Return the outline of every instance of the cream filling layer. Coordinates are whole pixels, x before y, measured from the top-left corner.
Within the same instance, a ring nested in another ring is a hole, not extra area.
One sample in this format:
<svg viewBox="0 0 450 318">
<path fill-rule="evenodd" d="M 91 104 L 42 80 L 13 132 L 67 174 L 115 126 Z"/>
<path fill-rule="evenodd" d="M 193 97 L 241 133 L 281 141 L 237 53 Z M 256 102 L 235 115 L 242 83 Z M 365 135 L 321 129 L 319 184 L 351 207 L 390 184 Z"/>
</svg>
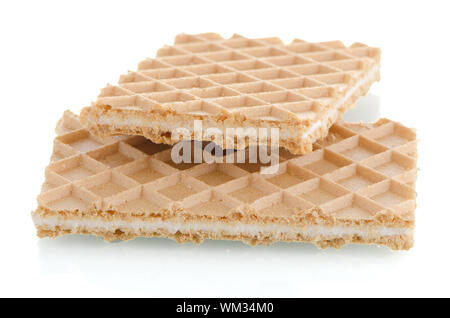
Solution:
<svg viewBox="0 0 450 318">
<path fill-rule="evenodd" d="M 101 115 L 98 120 L 98 124 L 112 126 L 117 128 L 136 127 L 145 127 L 156 131 L 171 132 L 179 128 L 185 128 L 193 135 L 194 130 L 191 124 L 190 124 L 185 120 L 180 120 L 172 119 L 169 121 L 154 121 L 144 120 L 138 116 L 128 115 L 127 118 L 118 117 L 107 115 Z M 234 127 L 231 125 L 220 125 L 214 120 L 205 119 L 202 121 L 203 133 L 205 133 L 205 129 L 212 128 L 218 128 L 225 133 L 227 128 L 242 128 L 240 127 Z M 286 140 L 291 138 L 295 138 L 298 134 L 290 131 L 286 128 L 280 127 L 279 135 L 282 140 Z M 212 123 L 208 123 L 209 120 Z M 226 134 L 224 134 L 225 138 Z"/>
<path fill-rule="evenodd" d="M 193 127 L 184 120 L 180 120 L 172 119 L 170 122 L 166 121 L 151 121 L 143 120 L 138 116 L 127 116 L 127 118 L 115 117 L 108 115 L 101 115 L 98 120 L 98 124 L 103 125 L 107 125 L 119 128 L 132 127 L 146 127 L 158 131 L 168 132 L 169 131 L 173 131 L 178 128 L 186 128 L 192 135 L 193 131 Z M 345 93 L 344 97 L 339 100 L 334 107 L 331 108 L 327 115 L 323 119 L 315 121 L 306 131 L 301 134 L 302 140 L 306 140 L 314 135 L 316 131 L 326 124 L 331 119 L 335 121 L 335 117 L 339 111 L 350 97 L 362 86 L 368 82 L 374 79 L 376 74 L 380 70 L 380 65 L 375 65 L 371 70 L 350 89 Z M 281 127 L 279 135 L 282 140 L 296 140 L 299 136 L 301 130 L 295 129 L 294 130 Z M 203 125 L 204 129 L 212 127 L 221 129 L 224 131 L 232 126 L 226 125 L 218 125 L 216 121 L 209 123 L 204 120 Z"/>
<path fill-rule="evenodd" d="M 67 219 L 57 216 L 41 217 L 37 215 L 33 215 L 33 220 L 36 226 L 45 226 L 53 230 L 57 226 L 64 229 L 73 230 L 82 229 L 90 231 L 113 232 L 118 229 L 125 232 L 129 232 L 137 234 L 162 230 L 174 235 L 177 232 L 184 233 L 207 232 L 211 234 L 237 236 L 241 235 L 248 236 L 254 236 L 270 234 L 276 238 L 281 236 L 294 238 L 299 234 L 311 238 L 318 236 L 330 238 L 337 238 L 349 235 L 357 235 L 364 238 L 371 238 L 403 235 L 412 236 L 414 231 L 410 228 L 388 227 L 383 226 L 371 227 L 345 226 L 334 226 L 330 227 L 326 226 L 314 225 L 303 227 L 275 224 L 231 224 L 198 222 L 192 223 L 183 223 L 159 220 L 154 222 L 138 221 L 125 221 L 121 220 L 107 221 L 99 219 L 95 220 L 77 219 Z"/>
</svg>

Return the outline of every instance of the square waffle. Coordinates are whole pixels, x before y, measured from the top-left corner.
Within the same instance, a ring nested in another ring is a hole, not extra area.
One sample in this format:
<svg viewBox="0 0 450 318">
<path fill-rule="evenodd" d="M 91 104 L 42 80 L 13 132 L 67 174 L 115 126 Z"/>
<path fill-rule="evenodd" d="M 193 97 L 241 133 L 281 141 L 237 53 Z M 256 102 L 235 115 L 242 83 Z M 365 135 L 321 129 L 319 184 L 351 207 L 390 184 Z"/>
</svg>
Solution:
<svg viewBox="0 0 450 318">
<path fill-rule="evenodd" d="M 45 181 L 38 199 L 38 208 L 31 213 L 40 237 L 54 237 L 65 234 L 96 234 L 108 241 L 157 236 L 174 238 L 179 242 L 191 241 L 200 242 L 206 239 L 224 239 L 241 240 L 250 244 L 290 241 L 311 242 L 322 248 L 339 247 L 347 243 L 383 244 L 393 249 L 408 249 L 413 245 L 417 145 L 415 131 L 384 118 L 372 124 L 353 124 L 342 122 L 332 125 L 327 138 L 313 144 L 314 152 L 301 156 L 295 155 L 284 149 L 280 149 L 278 170 L 270 174 L 261 173 L 262 163 L 174 163 L 171 159 L 171 146 L 156 144 L 141 136 L 122 136 L 100 139 L 83 128 L 77 116 L 67 111 L 59 122 L 51 162 L 45 170 Z"/>
<path fill-rule="evenodd" d="M 249 39 L 239 35 L 225 39 L 214 33 L 193 35 L 182 34 L 177 36 L 172 46 L 165 46 L 158 51 L 156 58 L 150 58 L 139 63 L 137 70 L 121 76 L 118 84 L 105 87 L 93 105 L 85 108 L 81 114 L 81 121 L 92 134 L 102 137 L 117 135 L 142 135 L 156 143 L 175 144 L 179 139 L 171 137 L 171 131 L 182 126 L 190 132 L 181 138 L 207 141 L 211 138 L 206 134 L 194 135 L 194 120 L 201 120 L 203 132 L 209 128 L 217 128 L 224 132 L 229 127 L 279 128 L 279 145 L 296 154 L 311 152 L 313 143 L 327 135 L 328 130 L 359 97 L 366 94 L 371 84 L 379 79 L 380 59 L 380 50 L 357 42 L 348 48 L 339 41 L 312 43 L 297 39 L 286 45 L 278 38 Z M 272 143 L 270 136 L 240 143 L 234 140 L 214 140 L 227 148 L 239 149 L 252 144 Z"/>
</svg>

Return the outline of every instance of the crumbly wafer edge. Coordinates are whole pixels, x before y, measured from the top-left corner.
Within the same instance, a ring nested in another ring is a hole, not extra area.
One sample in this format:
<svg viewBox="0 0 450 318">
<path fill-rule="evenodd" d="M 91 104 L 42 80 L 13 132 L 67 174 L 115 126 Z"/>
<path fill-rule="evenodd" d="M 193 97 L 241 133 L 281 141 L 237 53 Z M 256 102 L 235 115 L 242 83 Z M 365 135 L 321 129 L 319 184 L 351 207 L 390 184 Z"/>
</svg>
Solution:
<svg viewBox="0 0 450 318">
<path fill-rule="evenodd" d="M 289 123 L 275 122 L 268 123 L 242 118 L 231 118 L 225 119 L 212 116 L 202 116 L 174 115 L 169 112 L 149 112 L 133 110 L 116 109 L 106 106 L 97 105 L 84 108 L 80 115 L 81 123 L 93 134 L 103 138 L 115 135 L 141 135 L 156 143 L 162 143 L 172 145 L 178 141 L 171 138 L 171 132 L 180 127 L 188 128 L 191 132 L 191 139 L 195 138 L 192 129 L 192 121 L 197 119 L 202 121 L 203 130 L 213 127 L 225 130 L 230 127 L 267 127 L 280 129 L 280 134 L 279 146 L 284 147 L 294 154 L 304 154 L 312 151 L 312 143 L 326 136 L 330 127 L 341 118 L 346 111 L 353 107 L 360 96 L 366 95 L 372 83 L 380 79 L 380 67 L 378 63 L 373 65 L 366 75 L 347 91 L 341 99 L 336 101 L 336 107 L 328 107 L 327 112 L 314 121 L 307 124 L 307 129 Z M 247 140 L 242 144 L 237 143 L 233 140 L 224 140 L 223 143 L 236 149 L 253 145 Z M 203 141 L 213 141 L 203 134 Z M 271 144 L 271 139 L 267 138 L 266 142 Z M 260 140 L 256 140 L 257 144 L 264 143 Z"/>
<path fill-rule="evenodd" d="M 384 245 L 393 250 L 409 250 L 413 245 L 413 237 L 412 230 L 399 228 L 393 229 L 381 227 L 370 232 L 361 231 L 361 229 L 352 227 L 342 228 L 333 227 L 328 229 L 324 227 L 309 228 L 302 230 L 282 230 L 274 231 L 265 229 L 260 225 L 237 228 L 218 224 L 197 224 L 189 226 L 167 222 L 147 223 L 131 223 L 123 222 L 111 224 L 104 222 L 92 222 L 81 220 L 61 222 L 51 219 L 35 220 L 38 236 L 55 238 L 62 235 L 71 234 L 80 234 L 101 236 L 107 242 L 118 240 L 126 241 L 141 237 L 162 237 L 174 239 L 179 243 L 189 242 L 200 243 L 207 239 L 220 240 L 238 240 L 250 245 L 267 245 L 276 242 L 304 242 L 313 243 L 323 249 L 331 247 L 339 248 L 346 244 L 371 244 Z"/>
<path fill-rule="evenodd" d="M 374 82 L 380 80 L 380 64 L 375 64 L 365 77 L 361 79 L 351 88 L 346 92 L 344 97 L 338 103 L 336 108 L 331 108 L 324 119 L 316 121 L 307 131 L 303 133 L 302 138 L 304 140 L 313 139 L 313 142 L 319 139 L 326 137 L 329 128 L 337 121 L 342 118 L 342 115 L 349 109 L 354 107 L 359 96 L 364 96 L 367 94 L 370 87 Z M 353 102 L 348 103 L 348 99 Z"/>
<path fill-rule="evenodd" d="M 85 214 L 54 212 L 40 206 L 32 215 L 39 237 L 55 237 L 67 234 L 91 234 L 103 237 L 106 241 L 119 240 L 128 240 L 140 237 L 165 237 L 172 238 L 179 242 L 191 241 L 199 244 L 206 239 L 240 240 L 250 245 L 274 243 L 278 241 L 295 242 L 307 242 L 314 243 L 320 248 L 335 247 L 340 247 L 346 244 L 355 243 L 385 245 L 394 250 L 410 249 L 413 244 L 414 226 L 413 222 L 381 222 L 358 223 L 342 221 L 328 222 L 317 215 L 314 219 L 306 218 L 298 222 L 282 220 L 271 221 L 261 219 L 241 221 L 219 218 L 188 218 L 177 216 L 126 216 L 116 211 L 101 212 Z"/>
</svg>

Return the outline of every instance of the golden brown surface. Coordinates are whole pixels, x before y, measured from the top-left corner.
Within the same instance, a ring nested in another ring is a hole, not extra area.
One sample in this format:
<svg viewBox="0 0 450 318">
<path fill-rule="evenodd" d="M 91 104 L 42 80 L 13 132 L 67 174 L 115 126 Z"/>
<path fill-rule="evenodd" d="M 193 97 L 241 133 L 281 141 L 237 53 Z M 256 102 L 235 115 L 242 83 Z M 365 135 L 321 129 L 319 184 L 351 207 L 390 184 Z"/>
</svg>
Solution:
<svg viewBox="0 0 450 318">
<path fill-rule="evenodd" d="M 169 146 L 156 144 L 139 136 L 112 137 L 106 140 L 99 139 L 82 128 L 77 116 L 67 111 L 57 126 L 58 136 L 55 140 L 52 161 L 46 169 L 46 179 L 38 199 L 38 209 L 32 213 L 35 219 L 42 220 L 56 216 L 68 220 L 127 221 L 152 222 L 156 221 L 199 222 L 211 221 L 220 224 L 273 224 L 306 227 L 314 225 L 327 226 L 354 226 L 370 230 L 380 226 L 414 230 L 415 190 L 417 143 L 414 131 L 390 120 L 382 119 L 372 124 L 338 123 L 331 128 L 327 138 L 314 144 L 314 152 L 303 156 L 294 155 L 284 149 L 279 150 L 279 171 L 271 174 L 261 174 L 260 169 L 263 165 L 259 163 L 174 164 L 171 160 Z M 322 246 L 333 246 L 341 242 L 359 242 L 385 244 L 393 248 L 412 246 L 412 235 L 397 235 L 366 239 L 355 235 L 344 238 L 304 237 L 299 234 L 300 241 L 313 241 Z M 86 229 L 49 228 L 38 224 L 39 234 L 53 236 L 68 232 L 87 231 Z M 173 237 L 178 235 L 154 233 L 126 233 L 126 237 L 160 235 Z M 206 238 L 217 236 L 217 233 L 210 232 L 197 236 Z M 180 237 L 193 238 L 195 233 L 181 233 Z M 99 229 L 98 234 L 103 232 L 105 238 L 114 237 Z M 112 231 L 124 232 L 119 227 Z M 273 237 L 261 241 L 271 242 Z M 238 234 L 231 239 L 241 239 Z"/>
<path fill-rule="evenodd" d="M 338 41 L 310 43 L 297 39 L 286 45 L 278 38 L 248 39 L 238 34 L 226 40 L 213 33 L 196 35 L 182 34 L 176 37 L 174 45 L 161 48 L 154 59 L 147 59 L 139 63 L 137 71 L 121 76 L 118 84 L 104 88 L 94 105 L 85 108 L 81 114 L 82 122 L 90 131 L 98 136 L 122 135 L 127 134 L 144 136 L 157 143 L 173 144 L 170 134 L 174 127 L 192 127 L 195 119 L 202 120 L 204 129 L 215 127 L 224 130 L 229 127 L 271 127 L 280 129 L 280 145 L 293 153 L 302 154 L 310 152 L 315 141 L 326 136 L 329 128 L 354 104 L 359 97 L 365 95 L 373 82 L 379 80 L 380 50 L 358 43 L 347 47 Z M 236 143 L 229 146 L 239 149 L 243 147 Z M 192 134 L 183 138 L 199 139 Z M 255 143 L 260 144 L 265 140 L 257 139 Z M 205 134 L 201 140 L 210 140 Z"/>
</svg>

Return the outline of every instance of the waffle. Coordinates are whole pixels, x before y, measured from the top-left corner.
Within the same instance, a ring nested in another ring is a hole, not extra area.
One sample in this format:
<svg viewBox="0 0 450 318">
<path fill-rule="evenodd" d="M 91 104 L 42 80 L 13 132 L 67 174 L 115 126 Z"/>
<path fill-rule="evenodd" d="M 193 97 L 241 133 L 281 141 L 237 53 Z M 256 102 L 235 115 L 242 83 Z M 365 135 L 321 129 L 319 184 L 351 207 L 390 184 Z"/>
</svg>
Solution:
<svg viewBox="0 0 450 318">
<path fill-rule="evenodd" d="M 347 243 L 365 243 L 386 245 L 392 249 L 409 249 L 413 243 L 417 144 L 414 131 L 384 118 L 372 124 L 339 123 L 332 126 L 326 139 L 315 143 L 313 152 L 302 156 L 294 155 L 284 149 L 279 149 L 279 170 L 271 174 L 261 174 L 262 163 L 220 163 L 176 164 L 170 159 L 171 146 L 156 144 L 141 136 L 124 136 L 101 139 L 83 129 L 77 116 L 67 111 L 59 122 L 51 162 L 45 170 L 45 181 L 38 199 L 38 208 L 31 213 L 40 237 L 51 237 L 75 233 L 99 235 L 108 241 L 157 236 L 174 238 L 179 242 L 189 241 L 200 242 L 206 239 L 222 239 L 241 240 L 250 244 L 266 244 L 278 241 L 313 242 L 322 248 L 339 247 Z"/>
<path fill-rule="evenodd" d="M 380 50 L 358 43 L 346 47 L 339 41 L 310 43 L 297 39 L 286 45 L 278 38 L 248 39 L 237 34 L 226 40 L 214 33 L 193 35 L 180 34 L 176 37 L 174 45 L 159 49 L 156 58 L 143 60 L 138 66 L 138 70 L 121 76 L 117 85 L 109 85 L 103 89 L 95 103 L 81 112 L 81 121 L 94 134 L 102 137 L 114 135 L 142 135 L 156 143 L 175 144 L 179 139 L 212 140 L 207 134 L 194 134 L 194 120 L 201 120 L 204 133 L 209 128 L 215 128 L 225 132 L 226 128 L 242 127 L 279 128 L 279 145 L 296 154 L 303 154 L 311 151 L 314 142 L 326 136 L 329 128 L 353 105 L 358 97 L 366 94 L 371 84 L 379 78 Z M 249 145 L 271 143 L 273 138 L 257 138 L 240 142 L 232 137 L 218 137 L 213 141 L 229 148 L 240 149 Z M 170 132 L 179 127 L 185 127 L 189 131 L 184 135 L 173 139 Z"/>
</svg>

